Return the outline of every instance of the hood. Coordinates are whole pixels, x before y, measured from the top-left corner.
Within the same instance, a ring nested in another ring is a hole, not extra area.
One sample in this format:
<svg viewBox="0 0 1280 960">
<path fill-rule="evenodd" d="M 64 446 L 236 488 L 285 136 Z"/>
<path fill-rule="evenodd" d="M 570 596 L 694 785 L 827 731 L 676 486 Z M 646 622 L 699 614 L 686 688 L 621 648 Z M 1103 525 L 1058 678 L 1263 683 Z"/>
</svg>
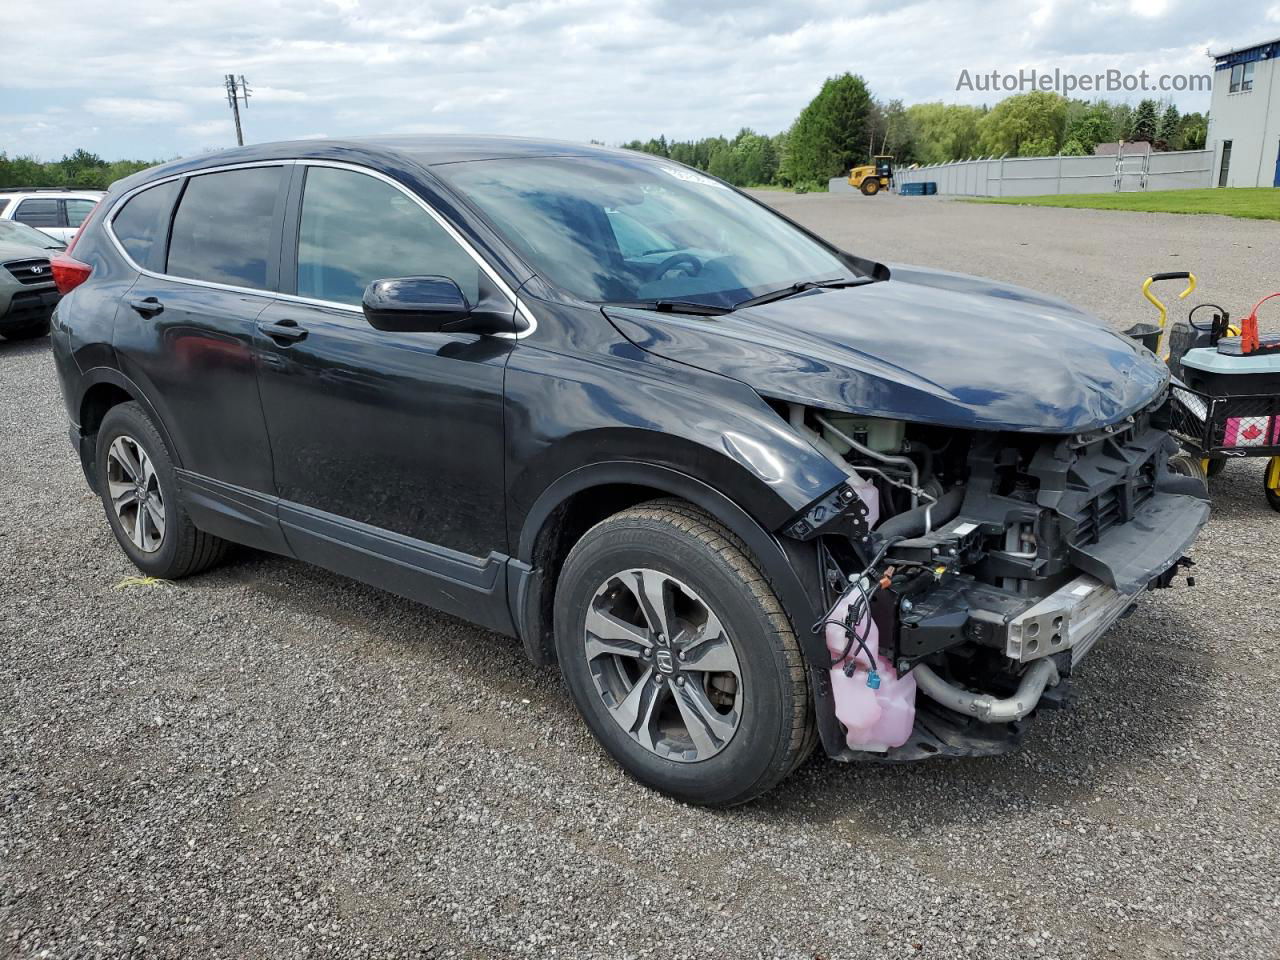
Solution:
<svg viewBox="0 0 1280 960">
<path fill-rule="evenodd" d="M 694 317 L 610 307 L 604 311 L 625 337 L 648 352 L 745 382 L 766 397 L 864 415 L 975 429 L 1061 434 L 1092 430 L 1116 422 L 1151 402 L 1168 383 L 1168 370 L 1147 350 L 1059 299 L 977 278 L 911 267 L 895 267 L 889 279 L 854 288 L 815 290 L 781 301 L 720 316 Z"/>
<path fill-rule="evenodd" d="M 14 243 L 0 242 L 0 261 L 5 261 L 19 259 L 32 259 L 41 258 L 48 259 L 60 252 L 61 248 L 54 248 L 44 249 L 37 246 L 23 243 Z"/>
</svg>

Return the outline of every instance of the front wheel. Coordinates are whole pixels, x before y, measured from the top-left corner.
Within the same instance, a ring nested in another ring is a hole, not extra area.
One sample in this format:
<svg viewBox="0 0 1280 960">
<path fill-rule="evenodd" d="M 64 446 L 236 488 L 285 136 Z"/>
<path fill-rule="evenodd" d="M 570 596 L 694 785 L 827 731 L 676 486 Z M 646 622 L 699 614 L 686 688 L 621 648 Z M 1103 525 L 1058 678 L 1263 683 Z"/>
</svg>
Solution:
<svg viewBox="0 0 1280 960">
<path fill-rule="evenodd" d="M 1267 500 L 1273 510 L 1280 511 L 1280 455 L 1272 458 L 1268 461 L 1264 474 L 1265 488 Z"/>
<path fill-rule="evenodd" d="M 778 600 L 741 542 L 709 516 L 682 502 L 663 500 L 644 504 L 608 518 L 587 532 L 566 559 L 557 589 L 555 611 L 557 653 L 571 696 L 593 733 L 618 763 L 640 782 L 688 802 L 721 807 L 745 802 L 773 787 L 802 761 L 814 744 L 812 712 L 801 650 Z"/>
</svg>

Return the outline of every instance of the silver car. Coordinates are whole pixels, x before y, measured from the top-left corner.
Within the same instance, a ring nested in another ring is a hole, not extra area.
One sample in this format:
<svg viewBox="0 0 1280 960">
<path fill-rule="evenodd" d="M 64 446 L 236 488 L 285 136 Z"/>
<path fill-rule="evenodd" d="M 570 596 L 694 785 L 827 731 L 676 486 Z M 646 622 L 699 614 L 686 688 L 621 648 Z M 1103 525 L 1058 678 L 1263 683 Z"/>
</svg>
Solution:
<svg viewBox="0 0 1280 960">
<path fill-rule="evenodd" d="M 20 222 L 0 220 L 0 335 L 8 339 L 23 339 L 41 336 L 48 332 L 51 313 L 60 297 L 54 283 L 50 266 L 50 257 L 66 248 L 64 243 Z"/>
</svg>

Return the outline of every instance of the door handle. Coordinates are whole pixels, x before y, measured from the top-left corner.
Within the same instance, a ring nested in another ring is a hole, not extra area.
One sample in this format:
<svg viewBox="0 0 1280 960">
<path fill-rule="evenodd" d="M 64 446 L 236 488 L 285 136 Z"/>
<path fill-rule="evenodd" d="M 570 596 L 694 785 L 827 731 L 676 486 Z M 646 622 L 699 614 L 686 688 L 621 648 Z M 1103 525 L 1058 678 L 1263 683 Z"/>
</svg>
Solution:
<svg viewBox="0 0 1280 960">
<path fill-rule="evenodd" d="M 157 315 L 165 310 L 163 305 L 155 296 L 150 296 L 145 298 L 129 301 L 129 306 L 136 312 L 142 316 L 149 318 Z"/>
<path fill-rule="evenodd" d="M 307 336 L 307 330 L 301 327 L 291 318 L 277 321 L 263 322 L 258 323 L 258 329 L 269 337 L 278 342 L 283 341 L 287 343 L 300 341 Z"/>
</svg>

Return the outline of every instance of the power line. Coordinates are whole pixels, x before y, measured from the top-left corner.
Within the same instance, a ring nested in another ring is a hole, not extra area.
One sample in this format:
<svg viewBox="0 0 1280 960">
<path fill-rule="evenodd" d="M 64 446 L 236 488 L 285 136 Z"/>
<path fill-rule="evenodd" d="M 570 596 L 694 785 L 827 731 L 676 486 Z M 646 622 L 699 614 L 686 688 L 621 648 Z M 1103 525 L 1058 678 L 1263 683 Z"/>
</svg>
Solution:
<svg viewBox="0 0 1280 960">
<path fill-rule="evenodd" d="M 228 101 L 233 113 L 235 125 L 237 144 L 242 147 L 244 143 L 240 115 L 240 101 L 243 100 L 246 110 L 251 92 L 244 75 L 237 77 L 233 74 L 227 74 L 224 81 Z"/>
</svg>

